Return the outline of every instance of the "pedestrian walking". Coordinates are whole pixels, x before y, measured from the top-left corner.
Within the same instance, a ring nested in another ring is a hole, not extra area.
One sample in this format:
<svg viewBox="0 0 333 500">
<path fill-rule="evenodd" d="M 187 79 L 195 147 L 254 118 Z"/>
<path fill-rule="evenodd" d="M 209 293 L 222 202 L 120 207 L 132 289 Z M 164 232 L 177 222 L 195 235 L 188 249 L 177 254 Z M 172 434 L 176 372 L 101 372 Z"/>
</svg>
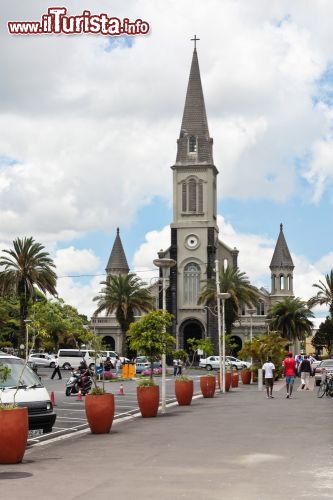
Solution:
<svg viewBox="0 0 333 500">
<path fill-rule="evenodd" d="M 303 356 L 300 354 L 299 354 L 295 357 L 296 365 L 296 377 L 299 373 L 299 367 L 301 363 L 303 360 Z"/>
<path fill-rule="evenodd" d="M 286 398 L 292 398 L 293 385 L 295 380 L 296 372 L 296 362 L 293 356 L 292 352 L 289 352 L 287 356 L 283 362 L 284 374 L 286 382 L 286 389 L 287 391 Z"/>
<path fill-rule="evenodd" d="M 262 367 L 265 383 L 267 395 L 267 398 L 274 398 L 273 394 L 272 396 L 274 382 L 275 372 L 275 366 L 273 362 L 272 363 L 272 359 L 269 355 L 266 362 L 265 362 Z"/>
<path fill-rule="evenodd" d="M 178 370 L 178 361 L 179 360 L 175 359 L 173 361 L 173 373 L 174 377 L 177 376 Z"/>
<path fill-rule="evenodd" d="M 181 376 L 182 374 L 182 360 L 178 359 L 178 364 L 177 375 Z"/>
<path fill-rule="evenodd" d="M 57 373 L 58 375 L 59 381 L 60 379 L 61 381 L 62 377 L 60 369 L 58 356 L 55 356 L 55 366 L 53 372 L 51 376 L 51 378 L 52 380 Z"/>
<path fill-rule="evenodd" d="M 311 363 L 307 355 L 305 355 L 299 367 L 299 370 L 301 378 L 301 387 L 302 391 L 304 388 L 309 391 L 309 387 L 310 377 L 312 374 L 312 370 Z"/>
<path fill-rule="evenodd" d="M 120 359 L 117 355 L 116 360 L 116 375 L 119 376 L 120 374 L 122 364 Z"/>
</svg>

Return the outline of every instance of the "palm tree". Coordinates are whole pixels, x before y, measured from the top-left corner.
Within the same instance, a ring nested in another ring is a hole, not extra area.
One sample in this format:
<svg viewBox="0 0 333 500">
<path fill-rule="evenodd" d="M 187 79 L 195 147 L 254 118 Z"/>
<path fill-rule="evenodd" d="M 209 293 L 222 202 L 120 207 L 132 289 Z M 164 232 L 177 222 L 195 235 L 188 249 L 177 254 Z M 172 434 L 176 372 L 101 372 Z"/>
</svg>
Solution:
<svg viewBox="0 0 333 500">
<path fill-rule="evenodd" d="M 322 305 L 324 304 L 329 306 L 329 311 L 332 320 L 333 318 L 333 269 L 329 273 L 331 274 L 326 274 L 325 278 L 327 283 L 325 283 L 319 279 L 319 284 L 313 284 L 312 286 L 319 289 L 316 295 L 309 299 L 308 304 L 310 308 L 316 305 Z"/>
<path fill-rule="evenodd" d="M 20 333 L 21 341 L 25 340 L 26 326 L 24 321 L 28 315 L 28 311 L 29 301 L 35 299 L 38 295 L 38 291 L 35 287 L 45 293 L 49 293 L 54 296 L 57 295 L 56 286 L 57 277 L 54 270 L 55 264 L 46 251 L 44 246 L 37 242 L 31 237 L 27 238 L 13 240 L 13 248 L 8 250 L 3 250 L 3 253 L 9 256 L 2 255 L 0 259 L 0 289 L 0 296 L 15 296 L 19 299 Z"/>
<path fill-rule="evenodd" d="M 153 299 L 148 289 L 144 287 L 142 280 L 133 273 L 125 275 L 112 275 L 108 276 L 107 280 L 100 283 L 104 287 L 99 294 L 93 300 L 98 302 L 98 306 L 94 314 L 94 316 L 103 311 L 110 315 L 114 312 L 122 331 L 122 353 L 124 355 L 126 335 L 130 325 L 134 320 L 134 312 L 138 313 L 147 312 L 153 308 Z"/>
<path fill-rule="evenodd" d="M 241 272 L 239 269 L 228 266 L 226 269 L 222 268 L 220 272 L 220 291 L 230 293 L 230 298 L 225 301 L 225 320 L 226 332 L 230 335 L 233 324 L 238 317 L 238 313 L 241 303 L 243 303 L 249 307 L 254 305 L 257 302 L 259 295 L 257 288 L 250 284 L 250 282 L 245 272 Z M 202 289 L 198 300 L 198 304 L 205 304 L 216 303 L 216 281 L 213 279 L 207 281 L 207 282 Z"/>
<path fill-rule="evenodd" d="M 267 318 L 272 320 L 270 324 L 272 328 L 280 332 L 282 336 L 291 342 L 295 342 L 297 340 L 304 340 L 306 336 L 310 335 L 313 324 L 309 318 L 313 318 L 315 316 L 308 307 L 307 303 L 299 298 L 291 297 L 286 297 L 272 306 L 268 315 Z"/>
</svg>

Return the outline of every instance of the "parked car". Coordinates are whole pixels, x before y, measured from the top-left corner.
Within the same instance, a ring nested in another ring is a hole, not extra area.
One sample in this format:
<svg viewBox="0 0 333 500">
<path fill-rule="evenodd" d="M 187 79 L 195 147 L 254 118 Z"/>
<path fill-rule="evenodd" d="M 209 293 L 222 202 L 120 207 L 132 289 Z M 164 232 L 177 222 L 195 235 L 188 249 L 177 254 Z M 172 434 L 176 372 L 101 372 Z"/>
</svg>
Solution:
<svg viewBox="0 0 333 500">
<path fill-rule="evenodd" d="M 46 353 L 34 353 L 29 355 L 28 362 L 36 366 L 44 366 L 54 368 L 55 366 L 55 359 L 54 355 L 50 355 Z"/>
<path fill-rule="evenodd" d="M 240 370 L 244 368 L 249 368 L 251 365 L 251 363 L 239 359 L 232 356 L 226 356 L 226 360 L 228 360 L 232 365 L 234 367 Z"/>
<path fill-rule="evenodd" d="M 317 368 L 315 368 L 315 383 L 318 387 L 319 386 L 324 372 L 329 373 L 333 373 L 333 359 L 328 359 L 321 361 Z"/>
<path fill-rule="evenodd" d="M 146 370 L 150 369 L 151 365 L 147 357 L 143 356 L 138 356 L 136 359 L 136 373 L 140 374 Z M 157 361 L 153 363 L 153 368 L 160 368 L 161 366 L 161 361 Z"/>
<path fill-rule="evenodd" d="M 59 366 L 64 369 L 77 369 L 79 366 L 81 361 L 84 360 L 90 369 L 94 369 L 95 363 L 95 351 L 91 350 L 83 349 L 82 350 L 76 349 L 59 349 L 58 356 Z M 102 364 L 102 359 L 99 357 L 97 357 L 97 365 Z"/>
<path fill-rule="evenodd" d="M 0 354 L 0 364 L 9 368 L 10 372 L 8 377 L 4 382 L 0 382 L 1 398 L 2 403 L 14 404 L 14 398 L 17 406 L 28 407 L 29 430 L 42 429 L 44 433 L 51 432 L 55 421 L 56 417 L 48 392 L 37 375 L 33 372 L 29 366 L 24 366 L 26 362 L 15 356 L 7 354 Z"/>
<path fill-rule="evenodd" d="M 207 358 L 201 358 L 199 363 L 199 367 L 205 368 L 209 371 L 210 371 L 214 369 L 219 369 L 220 365 L 220 357 L 218 356 L 210 356 Z M 232 363 L 226 357 L 225 364 L 226 367 L 230 368 L 232 367 Z"/>
</svg>

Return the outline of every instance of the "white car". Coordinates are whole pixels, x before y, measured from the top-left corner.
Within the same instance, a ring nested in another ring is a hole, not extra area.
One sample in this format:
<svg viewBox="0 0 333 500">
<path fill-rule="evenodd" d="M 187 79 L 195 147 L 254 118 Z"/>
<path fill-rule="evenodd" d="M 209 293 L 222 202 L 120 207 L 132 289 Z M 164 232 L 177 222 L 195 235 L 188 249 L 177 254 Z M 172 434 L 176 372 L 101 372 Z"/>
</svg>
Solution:
<svg viewBox="0 0 333 500">
<path fill-rule="evenodd" d="M 249 368 L 251 365 L 251 363 L 239 359 L 232 356 L 226 356 L 226 360 L 230 361 L 233 367 L 238 368 L 236 369 L 240 370 L 244 368 Z"/>
<path fill-rule="evenodd" d="M 199 363 L 199 367 L 205 368 L 209 371 L 215 369 L 219 369 L 220 365 L 220 357 L 218 356 L 210 356 L 206 358 L 201 358 Z M 228 359 L 226 357 L 225 366 L 229 368 L 233 366 L 232 365 Z"/>
<path fill-rule="evenodd" d="M 54 355 L 50 355 L 46 353 L 34 353 L 29 355 L 28 361 L 37 366 L 44 366 L 54 368 L 55 366 L 55 359 Z"/>
</svg>

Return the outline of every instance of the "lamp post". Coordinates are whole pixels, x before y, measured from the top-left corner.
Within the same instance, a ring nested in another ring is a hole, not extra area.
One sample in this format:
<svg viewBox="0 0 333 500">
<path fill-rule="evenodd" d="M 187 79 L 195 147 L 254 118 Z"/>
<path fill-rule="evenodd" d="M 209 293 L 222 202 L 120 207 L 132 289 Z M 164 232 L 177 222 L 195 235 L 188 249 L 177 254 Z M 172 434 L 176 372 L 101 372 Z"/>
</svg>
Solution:
<svg viewBox="0 0 333 500">
<path fill-rule="evenodd" d="M 250 339 L 251 347 L 252 349 L 253 331 L 253 316 L 256 312 L 256 309 L 249 308 L 248 310 L 247 308 L 247 312 L 250 316 Z M 251 355 L 251 367 L 253 363 L 253 358 Z"/>
<path fill-rule="evenodd" d="M 169 276 L 170 269 L 176 265 L 176 261 L 174 259 L 164 258 L 160 258 L 153 261 L 154 265 L 162 270 L 162 308 L 165 312 L 167 310 L 166 303 L 166 296 L 167 280 Z M 162 355 L 162 398 L 161 396 L 162 402 L 162 410 L 161 408 L 162 413 L 166 413 L 166 355 L 165 351 Z"/>
<path fill-rule="evenodd" d="M 28 360 L 28 351 L 29 333 L 29 324 L 33 323 L 32 322 L 32 320 L 26 319 L 24 321 L 26 328 L 25 349 L 25 359 Z"/>
<path fill-rule="evenodd" d="M 220 290 L 219 265 L 219 261 L 215 260 L 216 285 L 217 305 L 218 328 L 219 350 L 219 364 L 221 381 L 220 386 L 220 392 L 225 393 L 225 300 L 230 297 L 230 293 L 221 293 Z M 222 300 L 222 316 L 223 314 L 222 329 L 221 326 L 221 298 Z"/>
</svg>

